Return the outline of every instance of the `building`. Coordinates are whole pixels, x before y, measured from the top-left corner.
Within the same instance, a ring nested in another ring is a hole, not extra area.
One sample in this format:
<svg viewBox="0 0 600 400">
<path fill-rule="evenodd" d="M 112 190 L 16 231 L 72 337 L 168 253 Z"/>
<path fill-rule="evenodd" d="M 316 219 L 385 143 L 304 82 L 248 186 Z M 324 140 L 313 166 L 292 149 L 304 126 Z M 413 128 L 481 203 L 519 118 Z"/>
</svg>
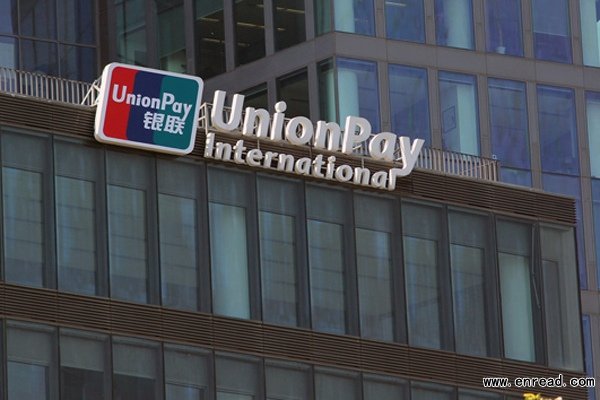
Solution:
<svg viewBox="0 0 600 400">
<path fill-rule="evenodd" d="M 0 64 L 8 67 L 91 81 L 110 60 L 200 75 L 205 81 L 205 100 L 210 102 L 216 89 L 245 94 L 246 105 L 273 110 L 278 99 L 287 101 L 286 115 L 342 122 L 349 114 L 368 118 L 375 132 L 391 131 L 423 140 L 442 157 L 488 165 L 499 162 L 502 185 L 482 176 L 467 178 L 425 167 L 402 179 L 393 193 L 204 159 L 204 139 L 210 125 L 206 117 L 192 155 L 180 158 L 98 144 L 93 139 L 93 109 L 33 98 L 63 95 L 44 89 L 27 98 L 0 93 L 0 159 L 2 166 L 3 261 L 0 289 L 3 344 L 1 394 L 6 399 L 164 399 L 333 398 L 481 399 L 520 398 L 526 388 L 482 388 L 483 376 L 536 377 L 594 375 L 593 354 L 600 354 L 598 286 L 595 237 L 598 165 L 594 155 L 600 87 L 596 3 L 591 1 L 396 0 L 300 1 L 245 0 L 237 1 L 16 1 L 0 4 Z M 309 158 L 320 151 L 261 142 L 259 148 Z M 568 399 L 587 398 L 587 389 L 567 387 L 539 391 Z M 6 69 L 0 80 L 23 83 L 29 76 Z M 360 156 L 340 155 L 337 159 L 353 167 L 363 166 Z M 374 171 L 388 164 L 365 161 Z M 14 90 L 44 87 L 30 82 Z M 570 195 L 573 200 L 541 191 Z"/>
</svg>

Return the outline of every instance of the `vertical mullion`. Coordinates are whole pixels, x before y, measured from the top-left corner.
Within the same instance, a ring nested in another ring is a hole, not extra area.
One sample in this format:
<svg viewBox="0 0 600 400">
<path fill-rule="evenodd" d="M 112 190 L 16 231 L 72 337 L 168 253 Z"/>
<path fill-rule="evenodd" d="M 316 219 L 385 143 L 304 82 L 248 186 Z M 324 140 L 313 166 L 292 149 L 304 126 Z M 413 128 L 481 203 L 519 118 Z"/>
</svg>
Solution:
<svg viewBox="0 0 600 400">
<path fill-rule="evenodd" d="M 391 246 L 392 264 L 392 269 L 391 273 L 392 285 L 393 317 L 394 341 L 402 343 L 408 343 L 407 336 L 407 316 L 405 290 L 405 271 L 403 259 L 403 241 L 401 204 L 398 199 L 394 199 L 392 234 Z"/>
<path fill-rule="evenodd" d="M 346 208 L 345 219 L 343 229 L 343 234 L 345 245 L 343 249 L 344 264 L 344 286 L 346 309 L 346 321 L 347 319 L 346 333 L 352 335 L 360 335 L 360 331 L 359 318 L 360 314 L 359 309 L 359 299 L 358 278 L 356 262 L 356 252 L 355 227 L 354 208 L 353 193 L 347 190 L 344 194 L 347 200 L 346 204 L 350 205 Z"/>
<path fill-rule="evenodd" d="M 195 5 L 192 0 L 183 0 L 184 29 L 186 59 L 186 72 L 191 75 L 196 75 L 196 67 L 195 62 L 196 58 L 195 37 L 194 39 L 196 13 L 195 12 Z"/>
<path fill-rule="evenodd" d="M 233 4 L 233 0 L 223 0 L 224 29 L 226 65 L 226 71 L 231 71 L 235 69 L 236 65 L 236 44 L 237 46 L 235 31 L 235 26 Z"/>
<path fill-rule="evenodd" d="M 438 251 L 439 260 L 438 264 L 440 292 L 441 328 L 441 349 L 453 351 L 455 350 L 453 309 L 452 280 L 450 250 L 451 245 L 450 242 L 449 228 L 448 207 L 444 206 L 440 208 L 441 214 L 441 228 L 440 247 Z"/>
<path fill-rule="evenodd" d="M 309 278 L 307 230 L 306 223 L 307 223 L 306 204 L 305 181 L 298 184 L 299 190 L 299 200 L 295 227 L 296 239 L 297 275 L 298 295 L 297 299 L 298 303 L 298 327 L 310 328 L 311 324 L 310 282 Z"/>
<path fill-rule="evenodd" d="M 275 53 L 275 40 L 276 30 L 274 21 L 274 17 L 275 7 L 274 2 L 277 0 L 263 0 L 264 24 L 265 46 L 265 51 L 266 57 Z"/>
</svg>

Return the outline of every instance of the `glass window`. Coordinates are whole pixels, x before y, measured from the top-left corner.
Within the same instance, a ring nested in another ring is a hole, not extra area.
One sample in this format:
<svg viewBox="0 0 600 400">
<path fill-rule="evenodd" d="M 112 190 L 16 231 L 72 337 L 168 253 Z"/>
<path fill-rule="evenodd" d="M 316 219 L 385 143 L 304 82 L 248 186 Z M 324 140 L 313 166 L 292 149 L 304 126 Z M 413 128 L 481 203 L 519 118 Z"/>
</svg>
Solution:
<svg viewBox="0 0 600 400">
<path fill-rule="evenodd" d="M 411 400 L 451 400 L 455 398 L 454 390 L 450 387 L 435 384 L 415 383 L 411 383 Z"/>
<path fill-rule="evenodd" d="M 231 355 L 217 354 L 215 359 L 216 381 L 216 400 L 251 400 L 259 398 L 259 366 L 258 359 L 247 357 L 238 357 Z"/>
<path fill-rule="evenodd" d="M 307 202 L 307 216 L 308 250 L 310 273 L 310 289 L 312 313 L 312 329 L 339 334 L 347 333 L 348 327 L 347 322 L 346 291 L 347 267 L 344 244 L 349 243 L 345 240 L 344 233 L 345 223 L 348 213 L 347 207 L 348 201 L 346 192 L 314 186 L 307 186 L 306 190 Z"/>
<path fill-rule="evenodd" d="M 162 398 L 162 372 L 161 363 L 162 359 L 159 344 L 154 342 L 129 338 L 113 337 L 112 353 L 113 367 L 113 377 L 112 386 L 114 399 L 140 400 L 157 400 Z"/>
<path fill-rule="evenodd" d="M 54 329 L 46 326 L 13 322 L 7 322 L 7 329 L 7 400 L 57 400 L 58 380 L 56 362 L 56 337 Z"/>
<path fill-rule="evenodd" d="M 463 389 L 459 388 L 458 393 L 458 400 L 502 400 L 503 398 L 501 395 L 493 393 L 489 393 L 478 391 Z"/>
<path fill-rule="evenodd" d="M 263 321 L 267 322 L 293 326 L 299 325 L 299 282 L 298 263 L 300 251 L 298 244 L 298 237 L 301 233 L 304 222 L 300 217 L 298 200 L 301 196 L 301 189 L 297 183 L 277 179 L 273 179 L 260 176 L 258 182 L 259 226 Z"/>
<path fill-rule="evenodd" d="M 4 37 L 0 36 L 0 67 L 4 67 L 13 69 L 17 69 L 19 66 L 19 61 L 17 40 L 13 38 L 9 37 Z M 4 74 L 0 79 L 5 80 L 10 79 L 6 74 Z M 0 21 L 0 27 L 2 24 Z"/>
<path fill-rule="evenodd" d="M 468 49 L 474 49 L 472 10 L 472 0 L 435 0 L 436 41 L 438 45 Z"/>
<path fill-rule="evenodd" d="M 534 39 L 534 51 L 536 59 L 569 63 L 572 63 L 570 28 L 570 17 L 568 0 L 532 0 L 533 27 Z"/>
<path fill-rule="evenodd" d="M 60 45 L 59 64 L 60 62 L 61 77 L 69 79 L 90 82 L 94 81 L 98 76 L 96 72 L 97 67 L 96 60 L 96 49 L 91 47 L 73 46 Z"/>
<path fill-rule="evenodd" d="M 305 19 L 304 0 L 275 0 L 273 3 L 274 15 L 275 49 L 280 50 L 306 41 L 305 28 Z"/>
<path fill-rule="evenodd" d="M 110 390 L 108 336 L 89 332 L 77 331 L 69 329 L 60 329 L 60 372 L 61 400 L 102 400 L 109 397 Z"/>
<path fill-rule="evenodd" d="M 309 366 L 303 364 L 265 360 L 266 395 L 267 400 L 301 400 L 310 399 L 312 394 L 311 392 L 310 383 L 312 376 Z"/>
<path fill-rule="evenodd" d="M 490 115 L 490 130 L 492 146 L 492 154 L 501 162 L 501 179 L 505 182 L 518 184 L 525 180 L 527 186 L 531 186 L 530 158 L 525 84 L 520 82 L 488 78 L 488 92 Z M 506 167 L 510 168 L 509 173 L 503 173 Z"/>
<path fill-rule="evenodd" d="M 94 0 L 58 0 L 59 26 L 59 30 L 60 40 L 65 42 L 85 44 L 95 44 L 95 4 Z"/>
<path fill-rule="evenodd" d="M 596 92 L 586 92 L 586 104 L 587 124 L 587 128 L 589 144 L 590 149 L 600 149 L 600 93 Z M 590 160 L 591 176 L 598 178 L 600 177 L 600 157 L 597 157 L 595 151 L 590 151 Z"/>
<path fill-rule="evenodd" d="M 487 51 L 492 52 L 517 56 L 523 56 L 523 47 L 521 17 L 521 0 L 486 0 L 485 6 L 486 18 L 486 35 Z"/>
<path fill-rule="evenodd" d="M 315 1 L 315 8 L 317 31 L 318 35 L 328 32 L 332 30 L 332 21 L 334 24 L 334 29 L 338 31 L 354 33 L 373 36 L 375 34 L 374 19 L 374 7 L 373 0 L 363 0 L 337 1 L 325 0 L 323 1 Z M 334 15 L 332 19 L 332 11 Z"/>
<path fill-rule="evenodd" d="M 0 0 L 0 33 L 5 33 L 14 35 L 18 34 L 17 24 L 18 24 L 17 4 L 17 0 Z"/>
<path fill-rule="evenodd" d="M 174 72 L 185 73 L 187 69 L 187 64 L 185 34 L 184 11 L 183 0 L 157 0 L 156 3 L 158 23 L 158 52 L 160 69 L 166 70 Z M 204 53 L 202 56 L 207 57 Z"/>
<path fill-rule="evenodd" d="M 385 2 L 386 27 L 387 37 L 391 39 L 403 40 L 423 43 L 425 40 L 424 8 L 422 0 L 390 0 Z"/>
<path fill-rule="evenodd" d="M 476 81 L 475 76 L 452 73 L 440 71 L 439 77 L 440 104 L 442 124 L 442 143 L 444 149 L 452 151 L 475 155 L 479 155 L 479 136 Z"/>
<path fill-rule="evenodd" d="M 245 95 L 244 102 L 244 108 L 249 107 L 268 109 L 268 95 L 266 83 L 250 88 L 245 90 L 239 93 Z"/>
<path fill-rule="evenodd" d="M 277 88 L 278 90 L 277 101 L 285 101 L 287 105 L 287 108 L 285 112 L 286 117 L 289 118 L 297 116 L 310 116 L 307 69 L 304 69 L 300 71 L 287 76 L 283 77 L 277 79 Z"/>
<path fill-rule="evenodd" d="M 16 133 L 4 132 L 1 137 L 2 151 L 2 171 L 4 242 L 4 258 L 5 278 L 7 282 L 40 287 L 54 287 L 54 272 L 50 258 L 52 245 L 48 241 L 52 227 L 51 220 L 52 202 L 48 195 L 51 191 L 51 179 L 46 176 L 51 171 L 48 144 L 45 138 Z"/>
<path fill-rule="evenodd" d="M 58 289 L 88 295 L 107 295 L 107 288 L 103 258 L 100 262 L 98 242 L 98 227 L 104 217 L 102 212 L 104 193 L 101 183 L 102 154 L 95 148 L 85 147 L 78 143 L 55 141 L 54 147 L 55 155 L 55 197 L 56 241 L 58 280 Z"/>
<path fill-rule="evenodd" d="M 209 353 L 195 348 L 165 344 L 164 349 L 165 389 L 165 400 L 207 400 L 212 398 L 209 392 L 209 382 L 213 381 L 210 376 L 209 361 Z"/>
<path fill-rule="evenodd" d="M 493 261 L 489 233 L 491 229 L 489 218 L 484 216 L 455 211 L 449 211 L 450 252 L 455 340 L 455 348 L 457 352 L 480 356 L 493 356 L 498 354 L 498 325 L 495 300 L 497 296 L 493 285 L 488 283 L 494 280 L 492 269 Z"/>
<path fill-rule="evenodd" d="M 199 298 L 199 290 L 200 282 L 198 249 L 200 241 L 198 229 L 198 192 L 201 179 L 197 169 L 194 165 L 158 160 L 158 204 L 160 265 L 162 292 L 162 306 L 191 310 L 196 310 L 200 309 Z"/>
<path fill-rule="evenodd" d="M 315 381 L 315 400 L 328 400 L 337 398 L 347 400 L 361 400 L 360 382 L 358 373 L 322 368 L 316 368 L 314 377 Z"/>
<path fill-rule="evenodd" d="M 209 216 L 211 267 L 213 307 L 213 313 L 240 318 L 251 318 L 249 262 L 249 249 L 258 248 L 249 240 L 256 235 L 248 228 L 255 210 L 249 209 L 253 191 L 252 186 L 254 182 L 249 175 L 222 169 L 210 168 L 208 175 L 209 199 Z"/>
<path fill-rule="evenodd" d="M 154 257 L 149 258 L 148 226 L 154 226 L 147 220 L 150 214 L 149 205 L 153 196 L 149 192 L 153 175 L 154 165 L 151 158 L 122 153 L 107 152 L 108 184 L 107 188 L 108 212 L 110 287 L 112 297 L 119 299 L 144 303 L 156 303 L 156 270 Z"/>
<path fill-rule="evenodd" d="M 320 118 L 327 121 L 338 121 L 338 116 L 336 104 L 336 84 L 334 62 L 333 58 L 321 62 L 317 65 L 318 71 L 319 95 L 319 102 Z"/>
<path fill-rule="evenodd" d="M 599 67 L 600 63 L 600 1 L 596 0 L 579 0 L 580 9 L 583 57 L 584 65 Z"/>
<path fill-rule="evenodd" d="M 426 69 L 416 68 L 397 65 L 389 65 L 390 104 L 392 131 L 399 135 L 424 139 L 426 145 L 431 145 L 430 118 L 429 114 L 427 72 Z"/>
<path fill-rule="evenodd" d="M 57 54 L 58 52 L 56 43 L 28 40 L 21 39 L 21 64 L 20 68 L 32 72 L 57 76 L 59 71 L 58 66 Z"/>
<path fill-rule="evenodd" d="M 362 337 L 391 341 L 395 339 L 394 328 L 395 320 L 394 315 L 393 258 L 393 252 L 392 243 L 396 243 L 393 233 L 394 221 L 394 208 L 395 204 L 392 200 L 357 194 L 354 197 L 356 251 L 359 303 L 360 327 Z"/>
<path fill-rule="evenodd" d="M 265 56 L 265 40 L 264 17 L 264 9 L 263 0 L 239 0 L 234 3 L 235 36 L 236 34 L 236 65 L 242 65 L 261 58 Z"/>
<path fill-rule="evenodd" d="M 196 48 L 196 71 L 197 75 L 207 79 L 224 72 L 226 68 L 225 59 L 225 44 L 224 25 L 223 0 L 215 0 L 211 1 L 201 0 L 195 0 L 195 38 L 201 38 L 194 41 Z"/>
<path fill-rule="evenodd" d="M 550 367 L 581 371 L 583 367 L 580 322 L 578 287 L 576 274 L 574 233 L 572 228 L 568 228 L 553 226 L 541 226 L 541 242 L 542 274 L 544 286 L 544 298 L 548 361 Z"/>
<path fill-rule="evenodd" d="M 54 0 L 19 0 L 20 30 L 21 35 L 40 38 L 52 39 L 56 39 L 56 4 Z"/>
<path fill-rule="evenodd" d="M 146 40 L 146 24 L 145 20 L 146 10 L 146 0 L 114 0 L 115 4 L 117 47 L 117 57 L 121 62 L 138 65 L 149 65 L 148 52 Z"/>
<path fill-rule="evenodd" d="M 596 273 L 599 278 L 600 276 L 600 180 L 596 179 L 591 179 L 592 197 L 592 201 L 594 224 L 594 228 L 596 263 Z M 597 286 L 600 287 L 600 280 Z"/>
<path fill-rule="evenodd" d="M 508 221 L 498 220 L 496 225 L 498 249 L 498 260 L 504 345 L 504 356 L 508 358 L 532 362 L 536 361 L 536 339 L 540 333 L 537 328 L 537 320 L 534 316 L 534 310 L 538 312 L 539 299 L 532 297 L 538 294 L 532 290 L 535 284 L 532 280 L 533 275 L 532 266 L 532 229 L 530 225 Z"/>
<path fill-rule="evenodd" d="M 367 374 L 363 374 L 363 400 L 405 400 L 409 399 L 407 382 L 401 379 L 384 376 L 379 376 Z"/>
<path fill-rule="evenodd" d="M 407 307 L 408 337 L 410 345 L 442 349 L 450 348 L 450 341 L 446 333 L 449 329 L 448 313 L 442 310 L 442 304 L 448 304 L 444 292 L 443 282 L 449 281 L 444 273 L 443 247 L 441 210 L 433 207 L 408 203 L 403 203 L 402 208 L 402 216 L 404 260 Z"/>
<path fill-rule="evenodd" d="M 538 86 L 537 90 L 538 104 L 538 115 L 540 138 L 540 146 L 542 170 L 546 172 L 555 172 L 575 175 L 579 174 L 578 146 L 576 120 L 576 115 L 573 90 L 561 88 L 542 86 Z"/>
</svg>

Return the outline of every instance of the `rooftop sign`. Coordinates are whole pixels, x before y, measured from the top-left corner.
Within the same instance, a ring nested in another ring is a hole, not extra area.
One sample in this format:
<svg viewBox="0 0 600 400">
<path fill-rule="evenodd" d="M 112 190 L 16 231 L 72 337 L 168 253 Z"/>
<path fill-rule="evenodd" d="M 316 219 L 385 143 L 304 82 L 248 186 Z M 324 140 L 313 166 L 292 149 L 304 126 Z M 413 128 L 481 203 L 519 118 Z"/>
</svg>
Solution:
<svg viewBox="0 0 600 400">
<path fill-rule="evenodd" d="M 190 154 L 194 146 L 203 87 L 202 79 L 181 74 L 116 63 L 111 63 L 104 68 L 95 122 L 95 138 L 101 142 L 179 155 Z"/>
</svg>

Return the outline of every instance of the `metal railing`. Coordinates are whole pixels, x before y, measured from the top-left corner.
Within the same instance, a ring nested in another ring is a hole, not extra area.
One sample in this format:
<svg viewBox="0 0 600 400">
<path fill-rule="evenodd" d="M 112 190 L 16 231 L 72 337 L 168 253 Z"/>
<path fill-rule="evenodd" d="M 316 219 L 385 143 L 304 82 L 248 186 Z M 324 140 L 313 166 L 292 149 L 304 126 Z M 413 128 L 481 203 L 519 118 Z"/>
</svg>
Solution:
<svg viewBox="0 0 600 400">
<path fill-rule="evenodd" d="M 51 101 L 88 106 L 92 106 L 96 104 L 97 96 L 98 92 L 96 83 L 88 83 L 51 76 L 39 73 L 35 73 L 8 68 L 4 67 L 0 67 L 0 92 L 9 93 L 17 95 L 34 97 Z"/>
<path fill-rule="evenodd" d="M 499 173 L 499 164 L 497 160 L 461 153 L 426 147 L 422 147 L 415 167 L 441 173 L 490 181 L 498 181 Z M 204 103 L 201 108 L 199 120 L 199 128 L 207 134 L 210 124 L 210 113 L 213 105 L 209 103 Z M 354 155 L 361 157 L 368 156 L 368 147 L 369 139 L 354 149 Z M 230 115 L 231 109 L 228 107 L 224 107 L 224 119 L 228 120 Z M 398 158 L 394 163 L 401 164 L 401 159 Z M 307 145 L 307 147 L 312 147 L 312 145 Z M 395 155 L 399 158 L 399 153 Z"/>
</svg>

